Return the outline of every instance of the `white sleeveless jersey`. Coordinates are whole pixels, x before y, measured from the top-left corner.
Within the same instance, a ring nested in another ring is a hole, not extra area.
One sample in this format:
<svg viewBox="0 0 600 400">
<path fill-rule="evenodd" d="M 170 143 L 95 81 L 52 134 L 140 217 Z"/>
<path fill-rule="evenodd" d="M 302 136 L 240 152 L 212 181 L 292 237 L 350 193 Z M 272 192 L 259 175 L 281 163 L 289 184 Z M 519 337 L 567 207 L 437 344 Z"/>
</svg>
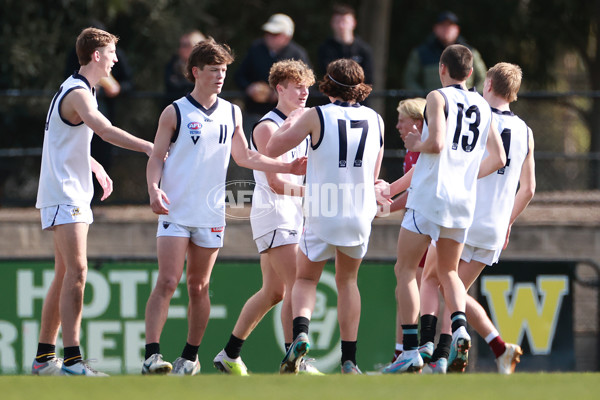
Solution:
<svg viewBox="0 0 600 400">
<path fill-rule="evenodd" d="M 51 102 L 45 126 L 39 185 L 37 195 L 36 208 L 42 208 L 61 204 L 77 206 L 89 206 L 93 196 L 93 186 L 90 156 L 91 142 L 93 135 L 93 130 L 82 122 L 76 125 L 71 124 L 60 115 L 61 104 L 66 95 L 76 89 L 83 89 L 91 92 L 95 100 L 95 91 L 84 76 L 76 73 L 65 80 Z"/>
<path fill-rule="evenodd" d="M 254 240 L 276 229 L 286 229 L 300 232 L 303 224 L 302 205 L 302 197 L 275 194 L 270 188 L 265 173 L 258 170 L 253 170 L 255 185 L 252 200 L 252 207 L 250 215 L 250 219 Z M 309 136 L 297 146 L 280 157 L 285 162 L 291 162 L 300 157 L 307 155 Z M 271 121 L 280 127 L 287 117 L 278 109 L 274 109 L 261 118 L 260 122 L 267 120 Z M 303 185 L 304 176 L 289 174 L 282 174 L 283 179 L 298 185 Z M 257 151 L 252 135 L 250 145 L 251 149 Z"/>
<path fill-rule="evenodd" d="M 491 121 L 491 108 L 482 96 L 475 92 L 464 90 L 457 86 L 450 86 L 437 90 L 445 97 L 446 133 L 444 146 L 440 154 L 421 153 L 416 164 L 409 191 L 407 207 L 417 211 L 436 224 L 448 228 L 468 228 L 472 222 L 476 199 L 476 185 L 479 168 L 485 149 Z M 425 120 L 422 135 L 422 142 L 429 136 L 428 124 Z"/>
<path fill-rule="evenodd" d="M 467 233 L 466 243 L 475 247 L 492 250 L 501 250 L 504 244 L 523 164 L 529 152 L 529 137 L 530 131 L 525 122 L 511 112 L 493 109 L 498 130 L 500 132 L 507 158 L 506 166 L 494 173 L 478 180 L 477 187 L 477 200 L 473 222 Z"/>
<path fill-rule="evenodd" d="M 225 225 L 225 183 L 227 170 L 230 158 L 232 138 L 235 130 L 235 106 L 229 102 L 220 98 L 207 110 L 189 94 L 173 102 L 177 116 L 177 125 L 163 170 L 160 186 L 170 200 L 169 214 L 159 216 L 159 220 L 192 227 L 221 227 Z"/>
<path fill-rule="evenodd" d="M 306 176 L 306 193 L 304 207 L 306 218 L 306 227 L 324 242 L 339 246 L 355 246 L 368 242 L 371 230 L 371 224 L 377 210 L 374 186 L 374 174 L 379 152 L 383 143 L 379 116 L 374 110 L 358 104 L 352 105 L 340 101 L 316 108 L 321 122 L 321 138 L 316 145 L 309 148 Z"/>
</svg>

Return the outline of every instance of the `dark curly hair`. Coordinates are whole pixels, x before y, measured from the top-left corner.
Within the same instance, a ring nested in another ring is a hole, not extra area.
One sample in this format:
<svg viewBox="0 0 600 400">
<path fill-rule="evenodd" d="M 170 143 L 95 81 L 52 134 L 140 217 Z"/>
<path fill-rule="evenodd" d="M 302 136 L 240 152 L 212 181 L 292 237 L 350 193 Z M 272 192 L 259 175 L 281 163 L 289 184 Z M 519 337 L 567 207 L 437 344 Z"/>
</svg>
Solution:
<svg viewBox="0 0 600 400">
<path fill-rule="evenodd" d="M 328 64 L 327 72 L 319 84 L 319 89 L 325 96 L 340 98 L 345 101 L 351 101 L 360 102 L 364 101 L 372 91 L 372 87 L 364 83 L 364 72 L 361 66 L 356 62 L 350 59 L 338 59 Z"/>
</svg>

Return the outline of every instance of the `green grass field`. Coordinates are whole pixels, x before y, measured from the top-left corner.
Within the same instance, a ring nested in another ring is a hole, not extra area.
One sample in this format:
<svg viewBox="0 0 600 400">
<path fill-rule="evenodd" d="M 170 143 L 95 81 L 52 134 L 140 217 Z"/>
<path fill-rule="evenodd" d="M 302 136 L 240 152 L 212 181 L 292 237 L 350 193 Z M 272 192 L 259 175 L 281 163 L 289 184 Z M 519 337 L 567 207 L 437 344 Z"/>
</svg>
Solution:
<svg viewBox="0 0 600 400">
<path fill-rule="evenodd" d="M 114 400 L 121 399 L 134 400 L 191 398 L 198 399 L 259 399 L 263 400 L 312 399 L 467 399 L 499 400 L 526 399 L 566 399 L 571 400 L 598 399 L 600 390 L 600 373 L 518 373 L 511 376 L 472 373 L 474 374 L 435 376 L 427 375 L 345 376 L 334 374 L 321 377 L 297 376 L 283 376 L 272 374 L 257 374 L 246 378 L 217 375 L 200 375 L 193 377 L 172 377 L 116 376 L 108 378 L 43 377 L 23 376 L 0 376 L 0 398 L 4 400 L 15 399 L 63 399 L 68 398 Z"/>
</svg>

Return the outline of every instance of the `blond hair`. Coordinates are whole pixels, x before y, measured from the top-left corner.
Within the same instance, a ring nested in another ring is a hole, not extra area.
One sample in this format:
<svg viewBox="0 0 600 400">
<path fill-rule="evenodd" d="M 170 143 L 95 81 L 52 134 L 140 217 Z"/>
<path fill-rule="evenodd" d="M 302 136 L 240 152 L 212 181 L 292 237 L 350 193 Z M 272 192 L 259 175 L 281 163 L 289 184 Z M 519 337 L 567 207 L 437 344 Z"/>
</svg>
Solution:
<svg viewBox="0 0 600 400">
<path fill-rule="evenodd" d="M 492 90 L 496 94 L 509 102 L 517 101 L 517 94 L 520 88 L 522 77 L 522 71 L 519 66 L 511 63 L 501 62 L 489 69 L 486 75 L 486 78 L 490 79 Z"/>
<path fill-rule="evenodd" d="M 400 116 L 411 118 L 410 119 L 424 121 L 424 113 L 426 102 L 425 98 L 413 98 L 411 99 L 407 99 L 400 101 L 398 105 L 397 110 Z"/>
</svg>

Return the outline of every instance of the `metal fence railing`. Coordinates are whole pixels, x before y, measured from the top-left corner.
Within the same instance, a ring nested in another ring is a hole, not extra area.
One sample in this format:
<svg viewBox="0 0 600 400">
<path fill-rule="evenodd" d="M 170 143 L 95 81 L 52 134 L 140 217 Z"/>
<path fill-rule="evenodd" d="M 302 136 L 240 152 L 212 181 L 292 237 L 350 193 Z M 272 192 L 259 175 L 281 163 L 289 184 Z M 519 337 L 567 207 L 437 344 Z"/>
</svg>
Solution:
<svg viewBox="0 0 600 400">
<path fill-rule="evenodd" d="M 600 153 L 589 152 L 590 132 L 582 116 L 568 106 L 569 102 L 585 108 L 598 93 L 537 93 L 521 94 L 518 101 L 512 106 L 513 111 L 522 117 L 533 130 L 536 143 L 536 163 L 537 191 L 580 191 L 597 189 L 600 172 Z M 49 103 L 54 93 L 41 90 L 13 90 L 0 91 L 0 187 L 0 206 L 31 205 L 35 200 L 43 135 L 43 128 Z M 145 204 L 147 199 L 145 180 L 146 156 L 110 146 L 103 154 L 107 169 L 115 184 L 115 190 L 108 202 L 114 204 Z M 111 116 L 114 123 L 138 136 L 153 141 L 159 115 L 166 103 L 163 92 L 134 92 L 126 97 L 115 99 Z M 385 135 L 386 149 L 381 178 L 392 181 L 402 176 L 403 146 L 395 127 L 397 119 L 396 107 L 400 100 L 423 94 L 400 90 L 374 91 L 367 104 L 376 109 L 384 118 L 386 129 Z M 232 162 L 230 166 L 230 177 L 246 179 L 252 179 L 252 172 L 238 167 Z M 242 92 L 224 91 L 221 96 L 243 106 Z M 310 106 L 325 101 L 322 95 L 314 94 Z"/>
</svg>

